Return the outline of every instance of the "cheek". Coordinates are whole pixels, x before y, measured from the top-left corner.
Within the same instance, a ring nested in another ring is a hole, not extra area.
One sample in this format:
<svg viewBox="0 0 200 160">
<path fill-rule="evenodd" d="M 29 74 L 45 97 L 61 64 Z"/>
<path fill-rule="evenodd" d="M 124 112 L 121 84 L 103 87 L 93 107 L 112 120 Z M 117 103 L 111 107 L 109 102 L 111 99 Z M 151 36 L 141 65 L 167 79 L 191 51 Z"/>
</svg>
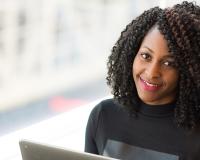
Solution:
<svg viewBox="0 0 200 160">
<path fill-rule="evenodd" d="M 132 73 L 134 77 L 135 69 L 136 69 L 135 64 L 135 59 L 133 62 L 132 69 Z"/>
<path fill-rule="evenodd" d="M 138 66 L 140 66 L 137 56 L 136 56 L 133 62 L 132 69 L 133 77 L 136 73 L 137 75 L 138 70 L 140 67 Z"/>
<path fill-rule="evenodd" d="M 178 81 L 179 77 L 177 72 L 175 70 L 174 72 L 166 74 L 165 75 L 165 81 L 168 82 L 168 85 L 174 88 L 175 87 L 177 86 Z"/>
</svg>

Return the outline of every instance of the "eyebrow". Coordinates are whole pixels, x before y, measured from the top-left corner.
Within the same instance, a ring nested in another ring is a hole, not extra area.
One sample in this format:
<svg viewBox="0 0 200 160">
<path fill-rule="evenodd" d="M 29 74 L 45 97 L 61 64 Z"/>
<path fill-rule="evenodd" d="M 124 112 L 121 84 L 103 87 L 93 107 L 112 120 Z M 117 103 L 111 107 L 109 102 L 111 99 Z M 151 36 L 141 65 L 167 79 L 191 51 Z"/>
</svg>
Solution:
<svg viewBox="0 0 200 160">
<path fill-rule="evenodd" d="M 169 54 L 170 55 L 166 55 L 162 58 L 173 58 L 174 60 L 174 56 Z M 143 48 L 145 48 L 149 50 L 150 52 L 154 53 L 154 51 L 148 47 L 147 46 L 143 46 Z"/>
<path fill-rule="evenodd" d="M 143 48 L 145 48 L 149 50 L 150 52 L 154 53 L 154 51 L 148 47 L 147 46 L 143 46 Z"/>
</svg>

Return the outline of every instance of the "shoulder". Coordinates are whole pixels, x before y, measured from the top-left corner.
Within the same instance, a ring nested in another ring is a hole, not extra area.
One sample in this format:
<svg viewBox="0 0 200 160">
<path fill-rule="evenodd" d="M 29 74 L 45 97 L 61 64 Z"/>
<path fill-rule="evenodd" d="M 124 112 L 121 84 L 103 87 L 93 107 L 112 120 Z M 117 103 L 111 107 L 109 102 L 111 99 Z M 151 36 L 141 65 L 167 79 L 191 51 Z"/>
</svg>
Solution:
<svg viewBox="0 0 200 160">
<path fill-rule="evenodd" d="M 117 102 L 112 98 L 111 99 L 107 99 L 103 100 L 96 105 L 93 110 L 101 112 L 101 111 L 105 111 L 116 110 L 120 108 L 121 108 L 120 104 Z"/>
<path fill-rule="evenodd" d="M 103 100 L 100 102 L 92 109 L 91 114 L 90 116 L 93 117 L 98 118 L 103 115 L 112 114 L 117 113 L 115 112 L 119 112 L 121 111 L 123 107 L 112 98 L 113 99 L 107 99 Z"/>
</svg>

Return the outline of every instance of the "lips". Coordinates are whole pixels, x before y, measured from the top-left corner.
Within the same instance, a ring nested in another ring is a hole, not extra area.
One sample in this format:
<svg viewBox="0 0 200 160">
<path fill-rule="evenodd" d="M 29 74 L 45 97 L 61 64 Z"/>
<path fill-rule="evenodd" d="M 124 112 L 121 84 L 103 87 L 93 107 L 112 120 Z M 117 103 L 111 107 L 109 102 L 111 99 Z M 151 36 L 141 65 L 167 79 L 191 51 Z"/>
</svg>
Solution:
<svg viewBox="0 0 200 160">
<path fill-rule="evenodd" d="M 162 84 L 155 83 L 149 82 L 148 82 L 140 77 L 140 81 L 144 90 L 151 91 L 155 91 L 159 90 L 162 86 Z"/>
</svg>

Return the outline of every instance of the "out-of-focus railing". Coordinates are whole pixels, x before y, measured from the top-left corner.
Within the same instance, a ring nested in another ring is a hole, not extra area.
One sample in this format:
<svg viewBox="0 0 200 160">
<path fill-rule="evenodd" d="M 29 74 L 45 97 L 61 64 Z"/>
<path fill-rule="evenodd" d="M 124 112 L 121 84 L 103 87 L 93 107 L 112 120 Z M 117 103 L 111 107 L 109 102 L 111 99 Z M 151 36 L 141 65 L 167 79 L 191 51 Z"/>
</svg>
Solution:
<svg viewBox="0 0 200 160">
<path fill-rule="evenodd" d="M 84 149 L 85 130 L 88 118 L 90 113 L 92 109 L 101 99 L 99 99 L 89 104 L 75 108 L 68 112 L 58 115 L 54 117 L 33 125 L 23 129 L 19 130 L 7 135 L 0 137 L 0 145 L 1 155 L 0 159 L 3 160 L 21 160 L 21 155 L 19 145 L 19 141 L 23 139 L 33 140 L 34 141 L 47 144 L 54 145 L 79 151 L 83 151 Z M 104 98 L 109 98 L 110 96 L 106 97 Z"/>
</svg>

